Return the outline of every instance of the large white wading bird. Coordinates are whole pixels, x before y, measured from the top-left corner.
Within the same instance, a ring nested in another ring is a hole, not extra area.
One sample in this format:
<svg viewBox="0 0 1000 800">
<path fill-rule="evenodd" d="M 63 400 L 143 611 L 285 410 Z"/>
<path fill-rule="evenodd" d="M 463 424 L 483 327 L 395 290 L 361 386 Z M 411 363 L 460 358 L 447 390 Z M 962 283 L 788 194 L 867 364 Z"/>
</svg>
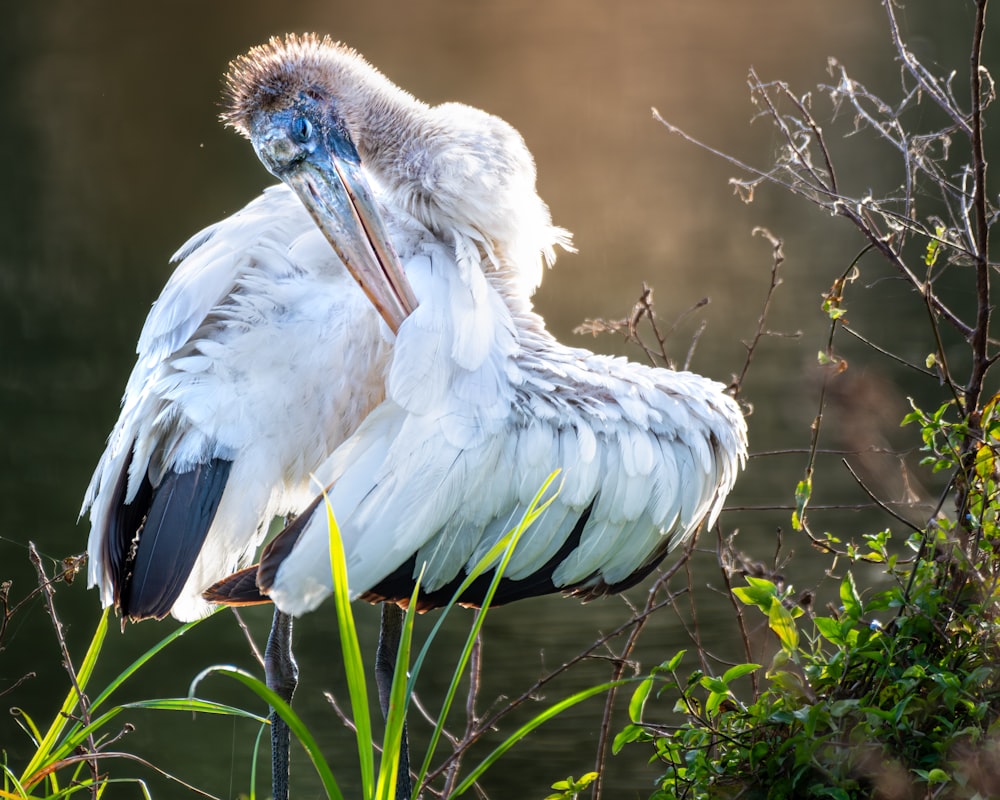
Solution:
<svg viewBox="0 0 1000 800">
<path fill-rule="evenodd" d="M 561 468 L 561 490 L 546 512 L 526 531 L 513 554 L 495 599 L 496 604 L 556 591 L 588 599 L 632 587 L 705 521 L 712 525 L 746 458 L 746 426 L 739 408 L 720 384 L 695 374 L 652 368 L 559 344 L 531 308 L 530 295 L 541 279 L 542 257 L 566 241 L 535 191 L 535 166 L 520 136 L 501 119 L 461 104 L 427 105 L 395 86 L 353 51 L 326 38 L 288 36 L 252 50 L 229 67 L 227 122 L 249 137 L 264 165 L 295 192 L 372 299 L 395 338 L 385 376 L 386 397 L 317 471 L 341 527 L 352 597 L 406 603 L 422 570 L 421 609 L 446 603 L 470 568 L 519 520 L 550 473 Z M 327 517 L 319 497 L 265 549 L 260 563 L 220 583 L 206 595 L 214 601 L 240 603 L 266 597 L 294 616 L 316 608 L 332 591 Z M 387 207 L 412 216 L 430 235 L 393 241 L 381 218 Z M 487 574 L 460 599 L 477 605 L 491 576 Z M 400 775 L 402 796 L 409 793 L 408 775 Z M 344 242 L 370 242 L 349 252 Z"/>
</svg>

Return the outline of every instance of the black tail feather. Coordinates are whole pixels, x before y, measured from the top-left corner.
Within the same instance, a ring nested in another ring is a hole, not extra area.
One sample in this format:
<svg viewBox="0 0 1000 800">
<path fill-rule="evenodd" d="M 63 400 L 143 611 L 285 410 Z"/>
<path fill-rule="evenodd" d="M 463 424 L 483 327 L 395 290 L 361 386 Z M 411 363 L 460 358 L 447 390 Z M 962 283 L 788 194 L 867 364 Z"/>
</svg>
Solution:
<svg viewBox="0 0 1000 800">
<path fill-rule="evenodd" d="M 152 617 L 161 618 L 168 614 L 190 574 L 212 523 L 229 476 L 231 461 L 216 458 L 184 473 L 168 472 L 158 486 L 141 493 L 131 505 L 118 505 L 118 513 L 111 523 L 117 534 L 116 544 L 126 556 L 120 559 L 121 571 L 117 578 L 119 604 L 123 617 L 135 620 Z"/>
<path fill-rule="evenodd" d="M 257 581 L 259 565 L 255 564 L 230 575 L 207 589 L 203 594 L 203 598 L 209 602 L 234 606 L 254 605 L 271 602 L 269 598 L 260 591 Z"/>
<path fill-rule="evenodd" d="M 274 582 L 278 570 L 284 560 L 291 552 L 311 518 L 326 497 L 320 494 L 280 532 L 270 542 L 263 550 L 257 572 L 256 581 L 263 593 L 269 591 Z"/>
</svg>

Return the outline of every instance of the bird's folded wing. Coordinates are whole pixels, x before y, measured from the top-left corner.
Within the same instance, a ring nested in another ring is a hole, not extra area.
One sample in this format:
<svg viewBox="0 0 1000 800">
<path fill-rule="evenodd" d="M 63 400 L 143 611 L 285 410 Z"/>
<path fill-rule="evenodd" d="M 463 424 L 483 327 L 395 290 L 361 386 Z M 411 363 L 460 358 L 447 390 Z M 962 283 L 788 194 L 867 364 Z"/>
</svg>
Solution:
<svg viewBox="0 0 1000 800">
<path fill-rule="evenodd" d="M 546 353 L 528 357 L 499 337 L 475 370 L 458 367 L 445 346 L 456 331 L 434 314 L 433 296 L 423 286 L 420 309 L 400 330 L 393 365 L 407 380 L 390 373 L 389 397 L 320 470 L 339 524 L 347 558 L 351 594 L 379 597 L 400 594 L 420 573 L 427 594 L 455 584 L 508 531 L 517 525 L 551 472 L 561 470 L 560 478 L 544 500 L 556 496 L 548 509 L 524 534 L 507 568 L 509 582 L 530 581 L 535 591 L 574 591 L 587 596 L 620 589 L 647 573 L 670 548 L 687 539 L 704 519 L 713 520 L 745 457 L 745 428 L 739 409 L 718 384 L 693 374 L 651 369 L 545 342 Z M 282 609 L 296 614 L 314 607 L 331 591 L 326 516 L 313 514 L 294 546 L 272 556 L 269 592 Z M 509 596 L 524 596 L 524 587 L 511 586 Z M 405 337 L 419 334 L 421 341 L 409 345 Z"/>
</svg>

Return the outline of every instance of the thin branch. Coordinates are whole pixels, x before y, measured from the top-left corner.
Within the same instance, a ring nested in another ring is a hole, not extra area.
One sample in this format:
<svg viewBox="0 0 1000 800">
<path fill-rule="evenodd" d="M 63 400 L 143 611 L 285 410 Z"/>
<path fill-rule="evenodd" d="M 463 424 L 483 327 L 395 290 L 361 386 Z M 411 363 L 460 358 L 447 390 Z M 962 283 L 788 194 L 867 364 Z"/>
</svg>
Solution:
<svg viewBox="0 0 1000 800">
<path fill-rule="evenodd" d="M 66 766 L 85 761 L 89 763 L 98 759 L 117 758 L 134 761 L 144 766 L 188 790 L 209 800 L 220 800 L 222 799 L 182 780 L 160 768 L 143 758 L 127 752 L 116 752 L 98 751 L 100 752 L 69 756 L 52 764 L 33 778 L 30 784 L 26 784 L 24 788 L 30 788 L 49 774 Z M 102 789 L 101 785 L 94 783 L 88 785 L 92 792 Z"/>
<path fill-rule="evenodd" d="M 464 742 L 463 751 L 480 739 L 486 732 L 496 727 L 503 718 L 528 701 L 536 697 L 542 688 L 579 663 L 592 657 L 595 652 L 604 647 L 609 642 L 660 609 L 674 603 L 679 595 L 686 593 L 686 589 L 671 594 L 665 599 L 633 616 L 558 667 L 538 679 L 527 689 L 500 709 L 487 717 L 480 719 L 474 734 Z M 445 773 L 454 759 L 462 755 L 456 751 L 445 758 L 443 762 L 425 776 L 425 785 Z M 667 580 L 681 568 L 682 562 L 678 559 L 663 574 Z"/>
<path fill-rule="evenodd" d="M 69 653 L 62 626 L 54 606 L 54 592 L 51 581 L 46 573 L 34 543 L 28 542 L 29 558 L 37 573 L 46 601 L 47 608 L 56 636 L 62 656 L 64 667 L 69 675 L 70 681 L 79 703 L 81 718 L 85 726 L 89 726 L 91 722 L 89 711 L 89 701 L 79 684 L 76 671 Z M 92 734 L 87 738 L 88 750 L 86 761 L 91 771 L 93 782 L 90 787 L 92 797 L 96 800 L 99 794 L 99 777 L 97 761 L 93 756 L 97 751 L 96 743 Z"/>
<path fill-rule="evenodd" d="M 845 332 L 852 336 L 882 355 L 904 366 L 925 376 L 936 379 L 939 376 L 889 351 L 878 345 L 857 331 L 849 325 L 845 323 L 841 326 Z"/>
<path fill-rule="evenodd" d="M 615 660 L 615 665 L 610 681 L 615 682 L 620 679 L 638 642 L 638 638 L 650 618 L 651 610 L 656 604 L 656 599 L 660 592 L 665 589 L 669 580 L 669 575 L 660 575 L 648 591 L 643 611 L 638 614 L 639 620 L 631 631 L 621 652 Z M 612 714 L 618 687 L 612 687 L 609 691 L 605 703 L 600 729 L 594 770 L 597 776 L 592 785 L 591 797 L 595 800 L 600 800 L 603 789 L 604 767 L 606 763 Z M 695 539 L 691 538 L 680 561 L 688 563 Z"/>
<path fill-rule="evenodd" d="M 972 146 L 973 194 L 972 210 L 975 221 L 977 315 L 976 328 L 971 343 L 973 354 L 973 368 L 966 391 L 967 408 L 972 412 L 977 409 L 985 375 L 989 365 L 987 354 L 987 339 L 991 312 L 988 255 L 989 251 L 989 225 L 987 219 L 986 178 L 987 165 L 983 139 L 983 80 L 982 50 L 986 19 L 987 0 L 976 0 L 976 18 L 970 60 L 970 77 L 972 104 L 971 142 Z"/>
<path fill-rule="evenodd" d="M 724 544 L 732 550 L 732 535 L 727 542 L 722 535 L 721 528 L 717 523 L 716 527 L 717 549 L 717 561 L 722 575 L 726 590 L 725 594 L 733 608 L 736 616 L 737 625 L 743 645 L 744 654 L 748 663 L 753 661 L 753 654 L 749 634 L 747 630 L 743 613 L 743 608 L 737 601 L 730 578 L 730 571 L 727 567 L 726 560 L 723 555 L 723 548 Z M 751 676 L 753 694 L 754 698 L 759 697 L 759 677 L 754 670 Z"/>
<path fill-rule="evenodd" d="M 923 529 L 908 520 L 893 510 L 890 505 L 878 498 L 868 487 L 846 459 L 843 459 L 842 462 L 863 492 L 880 508 L 898 521 L 904 524 L 914 532 L 918 533 L 922 533 Z M 914 504 L 906 504 L 911 508 Z"/>
<path fill-rule="evenodd" d="M 230 606 L 229 609 L 232 613 L 245 637 L 252 654 L 254 658 L 262 668 L 264 665 L 264 659 L 249 630 L 247 625 L 239 612 L 238 608 Z"/>
<path fill-rule="evenodd" d="M 971 133 L 969 123 L 961 114 L 951 101 L 949 92 L 942 89 L 938 80 L 924 68 L 922 64 L 915 58 L 903 42 L 893 8 L 893 0 L 882 0 L 888 18 L 892 40 L 895 48 L 908 72 L 915 78 L 925 92 L 931 96 L 935 103 L 951 117 L 957 127 L 967 134 Z M 985 9 L 985 3 L 980 0 L 979 4 Z"/>
<path fill-rule="evenodd" d="M 746 357 L 740 373 L 730 384 L 734 397 L 738 397 L 743 383 L 748 371 L 758 344 L 766 332 L 765 326 L 775 292 L 782 282 L 779 272 L 780 268 L 784 261 L 783 246 L 782 240 L 773 235 L 768 229 L 761 227 L 755 227 L 751 235 L 758 235 L 768 240 L 772 247 L 772 264 L 770 274 L 770 283 L 759 315 L 756 329 L 750 343 L 743 343 L 747 351 Z"/>
</svg>

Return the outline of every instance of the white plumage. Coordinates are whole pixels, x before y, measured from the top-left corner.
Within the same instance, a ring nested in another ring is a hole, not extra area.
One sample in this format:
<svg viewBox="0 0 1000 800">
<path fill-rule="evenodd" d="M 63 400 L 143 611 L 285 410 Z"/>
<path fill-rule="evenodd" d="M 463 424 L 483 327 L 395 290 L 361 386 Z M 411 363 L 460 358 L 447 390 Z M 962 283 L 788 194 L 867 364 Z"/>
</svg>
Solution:
<svg viewBox="0 0 1000 800">
<path fill-rule="evenodd" d="M 547 331 L 528 300 L 555 245 L 569 243 L 534 190 L 534 164 L 520 137 L 504 121 L 457 103 L 430 108 L 394 86 L 352 51 L 324 39 L 288 37 L 252 51 L 231 67 L 229 122 L 249 136 L 267 167 L 293 187 L 336 247 L 340 213 L 333 195 L 343 192 L 345 168 L 360 162 L 395 205 L 411 214 L 433 234 L 400 260 L 418 306 L 404 320 L 382 312 L 398 334 L 389 359 L 385 398 L 316 472 L 327 488 L 345 540 L 351 595 L 404 601 L 423 566 L 424 605 L 434 605 L 523 513 L 549 473 L 561 468 L 563 485 L 555 502 L 521 539 L 500 594 L 500 601 L 560 590 L 588 597 L 627 587 L 649 572 L 671 548 L 689 538 L 704 521 L 713 522 L 746 457 L 746 429 L 741 411 L 720 384 L 692 373 L 657 369 L 560 345 Z M 316 607 L 331 592 L 326 515 L 313 508 L 265 551 L 258 575 L 259 588 L 283 610 L 297 615 Z"/>
<path fill-rule="evenodd" d="M 741 414 L 719 385 L 694 374 L 657 370 L 559 345 L 543 329 L 540 318 L 523 309 L 515 316 L 491 282 L 476 314 L 494 320 L 488 347 L 479 361 L 460 366 L 448 344 L 470 334 L 450 312 L 462 278 L 447 247 L 428 247 L 428 252 L 404 265 L 421 305 L 400 329 L 391 361 L 387 398 L 316 474 L 326 484 L 344 537 L 352 594 L 379 593 L 378 585 L 415 554 L 412 577 L 425 565 L 424 587 L 429 593 L 463 575 L 505 531 L 516 524 L 551 471 L 562 468 L 562 489 L 554 504 L 523 537 L 506 573 L 510 580 L 530 579 L 565 544 L 578 518 L 594 504 L 577 546 L 551 570 L 554 588 L 596 594 L 622 583 L 692 534 L 704 518 L 713 521 L 741 466 L 746 449 Z M 319 513 L 281 564 L 268 593 L 282 609 L 294 614 L 310 610 L 331 591 L 325 514 Z"/>
<path fill-rule="evenodd" d="M 198 233 L 173 257 L 180 262 L 150 312 L 139 339 L 137 361 L 126 387 L 121 413 L 87 490 L 82 512 L 91 511 L 89 583 L 100 587 L 103 604 L 120 603 L 125 617 L 163 616 L 168 610 L 181 620 L 197 618 L 212 609 L 201 597 L 204 589 L 249 562 L 274 515 L 291 513 L 308 504 L 316 490 L 310 474 L 384 396 L 384 373 L 392 336 L 293 193 L 281 185 L 270 189 L 236 214 Z M 147 494 L 157 492 L 169 475 L 188 474 L 215 459 L 232 463 L 227 479 L 204 488 L 219 495 L 203 544 L 190 540 L 191 519 L 170 511 L 155 531 L 145 518 L 151 504 Z M 167 577 L 148 576 L 150 581 L 181 580 L 172 592 L 151 585 L 148 602 L 127 596 L 137 550 L 144 538 L 157 537 L 157 570 Z M 385 209 L 398 248 L 405 252 L 428 234 L 420 226 L 407 223 L 407 215 Z M 188 569 L 178 563 L 193 547 L 197 560 Z"/>
</svg>

